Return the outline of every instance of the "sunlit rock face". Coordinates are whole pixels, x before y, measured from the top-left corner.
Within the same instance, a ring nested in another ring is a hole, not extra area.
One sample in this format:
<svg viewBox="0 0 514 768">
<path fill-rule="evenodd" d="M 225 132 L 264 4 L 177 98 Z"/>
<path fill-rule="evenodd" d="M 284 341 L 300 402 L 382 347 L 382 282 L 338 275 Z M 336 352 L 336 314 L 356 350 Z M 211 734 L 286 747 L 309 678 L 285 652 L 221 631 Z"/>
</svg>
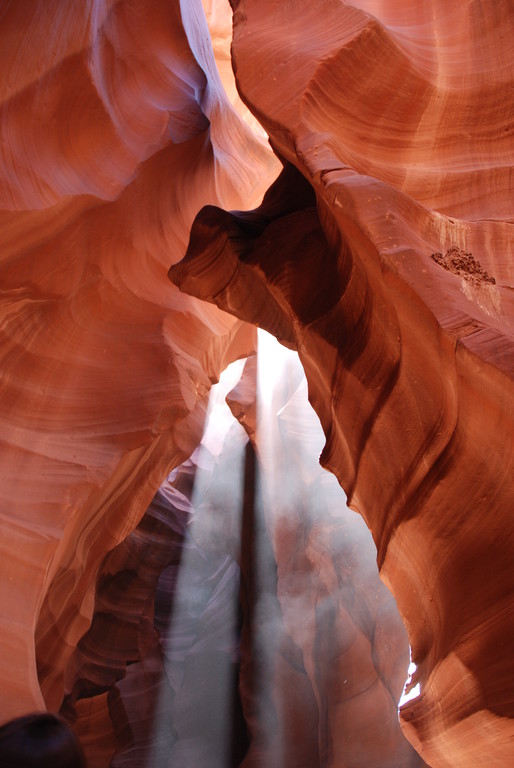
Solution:
<svg viewBox="0 0 514 768">
<path fill-rule="evenodd" d="M 189 456 L 201 437 L 209 388 L 227 363 L 255 349 L 255 330 L 213 307 L 181 294 L 167 279 L 168 266 L 183 256 L 193 215 L 207 202 L 233 208 L 256 203 L 271 180 L 276 159 L 230 106 L 219 79 L 200 2 L 82 2 L 49 4 L 43 0 L 31 3 L 6 3 L 0 13 L 2 46 L 0 204 L 2 225 L 0 311 L 2 417 L 0 427 L 2 504 L 0 546 L 1 719 L 46 706 L 58 710 L 65 693 L 65 669 L 92 616 L 96 576 L 103 558 L 134 529 L 167 473 Z"/>
<path fill-rule="evenodd" d="M 6 3 L 0 11 L 2 70 L 0 85 L 1 353 L 0 719 L 38 708 L 60 709 L 75 724 L 93 768 L 149 765 L 398 768 L 421 766 L 504 766 L 512 763 L 512 344 L 512 13 L 508 3 L 379 2 L 235 1 L 233 59 L 239 91 L 254 115 L 245 112 L 230 76 L 231 11 L 221 2 L 190 0 Z M 270 423 L 262 426 L 252 361 L 228 399 L 235 419 L 221 447 L 219 435 L 200 446 L 211 386 L 228 363 L 256 351 L 255 325 L 261 325 L 299 354 L 326 439 L 321 462 L 334 473 L 373 534 L 383 578 L 391 587 L 408 631 L 422 694 L 402 710 L 403 729 L 423 758 L 418 756 L 401 735 L 395 712 L 408 662 L 408 641 L 392 598 L 376 576 L 376 550 L 356 513 L 347 511 L 336 484 L 312 462 L 324 443 L 313 436 L 299 376 L 268 399 Z M 286 168 L 255 213 L 228 214 L 257 206 L 281 165 L 264 142 L 260 122 Z"/>
<path fill-rule="evenodd" d="M 320 461 L 340 478 L 351 507 L 361 513 L 374 535 L 382 577 L 390 585 L 408 629 L 421 694 L 402 709 L 403 729 L 430 766 L 509 765 L 514 758 L 513 639 L 513 385 L 513 229 L 512 160 L 514 155 L 512 38 L 514 23 L 510 2 L 463 3 L 421 2 L 298 2 L 292 15 L 286 3 L 234 1 L 233 61 L 240 94 L 268 132 L 286 168 L 257 211 L 238 215 L 208 207 L 196 218 L 186 259 L 169 273 L 179 287 L 265 328 L 299 353 L 308 379 L 310 400 L 321 420 L 327 441 Z"/>
</svg>

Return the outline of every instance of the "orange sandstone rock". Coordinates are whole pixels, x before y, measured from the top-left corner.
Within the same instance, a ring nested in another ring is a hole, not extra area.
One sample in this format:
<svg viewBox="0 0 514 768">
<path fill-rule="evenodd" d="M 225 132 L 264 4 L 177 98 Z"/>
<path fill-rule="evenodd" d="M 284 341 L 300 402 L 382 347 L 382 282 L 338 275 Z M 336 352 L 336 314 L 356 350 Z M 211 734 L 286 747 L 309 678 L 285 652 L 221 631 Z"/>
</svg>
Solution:
<svg viewBox="0 0 514 768">
<path fill-rule="evenodd" d="M 432 766 L 508 765 L 514 756 L 512 679 L 513 603 L 513 343 L 512 252 L 513 67 L 509 41 L 514 30 L 509 2 L 455 6 L 430 0 L 415 4 L 388 2 L 299 2 L 292 13 L 284 3 L 234 2 L 233 60 L 240 94 L 270 135 L 273 146 L 287 164 L 282 175 L 255 213 L 231 214 L 208 207 L 196 218 L 186 259 L 171 269 L 170 276 L 181 288 L 265 328 L 299 352 L 308 379 L 310 398 L 328 438 L 320 461 L 340 478 L 351 506 L 362 514 L 374 536 L 383 580 L 391 586 L 408 630 L 422 693 L 402 709 L 403 730 Z M 468 254 L 466 271 L 451 262 L 454 252 Z"/>
<path fill-rule="evenodd" d="M 512 638 L 513 299 L 512 294 L 512 14 L 508 0 L 466 4 L 367 0 L 279 3 L 272 0 L 234 0 L 233 60 L 239 91 L 255 118 L 238 103 L 228 65 L 229 13 L 209 0 L 202 2 L 213 31 L 214 54 L 200 0 L 53 3 L 9 3 L 0 12 L 3 78 L 0 83 L 0 346 L 1 364 L 0 671 L 2 720 L 38 707 L 66 707 L 95 767 L 143 764 L 141 754 L 174 755 L 212 768 L 214 731 L 196 744 L 191 724 L 207 712 L 201 681 L 228 658 L 210 638 L 223 623 L 206 600 L 206 622 L 180 667 L 169 637 L 184 627 L 165 624 L 173 594 L 173 535 L 163 526 L 155 493 L 172 468 L 181 465 L 185 508 L 191 491 L 188 459 L 201 438 L 210 385 L 229 362 L 254 351 L 256 323 L 299 352 L 326 439 L 321 462 L 334 472 L 374 535 L 383 579 L 392 587 L 410 637 L 421 694 L 401 710 L 404 732 L 431 766 L 506 766 L 513 761 Z M 275 668 L 263 687 L 291 765 L 421 765 L 398 731 L 395 708 L 406 658 L 405 639 L 386 592 L 370 573 L 370 543 L 343 547 L 350 513 L 310 515 L 298 507 L 286 520 L 267 514 L 268 608 L 282 634 L 269 645 Z M 248 580 L 252 538 L 243 532 L 240 551 L 234 522 L 222 504 L 201 513 L 211 526 L 194 548 L 237 561 Z M 240 710 L 257 735 L 270 724 L 268 711 L 255 709 L 251 653 L 242 664 Z M 255 738 L 231 746 L 233 763 L 270 765 L 278 753 Z M 230 399 L 259 453 L 251 393 L 241 388 Z M 257 118 L 286 167 L 260 207 L 249 213 L 226 213 L 256 207 L 278 166 L 255 126 Z M 232 595 L 236 568 L 225 558 L 212 584 Z M 281 428 L 297 429 L 294 401 L 287 400 Z M 294 600 L 302 602 L 308 631 L 298 626 Z M 154 722 L 171 715 L 172 723 L 155 737 Z M 252 634 L 243 630 L 242 647 L 251 650 Z M 305 488 L 317 485 L 304 469 Z M 251 611 L 251 593 L 240 600 Z"/>
<path fill-rule="evenodd" d="M 254 349 L 254 330 L 215 309 L 180 294 L 166 279 L 168 265 L 182 257 L 193 215 L 206 202 L 241 208 L 251 198 L 258 199 L 275 161 L 230 106 L 219 80 L 200 3 L 150 2 L 54 3 L 8 3 L 0 14 L 2 42 L 0 196 L 2 230 L 0 312 L 2 417 L 0 427 L 2 513 L 0 542 L 1 719 L 44 706 L 58 709 L 63 697 L 65 668 L 92 616 L 96 576 L 104 556 L 133 530 L 168 471 L 190 455 L 201 435 L 209 387 L 228 362 Z"/>
</svg>

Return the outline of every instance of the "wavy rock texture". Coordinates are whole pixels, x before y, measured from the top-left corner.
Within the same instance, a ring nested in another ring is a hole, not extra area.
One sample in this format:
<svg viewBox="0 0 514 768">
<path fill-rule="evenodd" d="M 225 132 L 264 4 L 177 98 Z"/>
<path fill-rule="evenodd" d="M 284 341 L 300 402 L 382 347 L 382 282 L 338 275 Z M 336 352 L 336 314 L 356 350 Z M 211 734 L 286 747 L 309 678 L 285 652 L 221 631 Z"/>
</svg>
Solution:
<svg viewBox="0 0 514 768">
<path fill-rule="evenodd" d="M 236 208 L 260 198 L 277 162 L 229 105 L 219 79 L 200 2 L 136 2 L 41 3 L 7 3 L 0 8 L 2 44 L 0 183 L 1 252 L 0 327 L 2 414 L 0 433 L 2 484 L 0 568 L 2 719 L 39 707 L 59 708 L 65 692 L 65 671 L 78 642 L 91 622 L 96 576 L 104 557 L 134 529 L 167 473 L 188 457 L 201 437 L 209 387 L 227 363 L 255 349 L 255 330 L 216 309 L 180 294 L 167 280 L 168 266 L 183 255 L 191 221 L 201 205 L 208 202 Z M 106 708 L 100 701 L 89 709 L 95 723 Z"/>
<path fill-rule="evenodd" d="M 310 398 L 328 438 L 320 460 L 339 477 L 352 508 L 361 513 L 374 535 L 382 578 L 390 585 L 407 626 L 422 693 L 402 709 L 403 730 L 431 766 L 509 765 L 514 758 L 513 639 L 513 329 L 512 256 L 514 240 L 512 189 L 514 66 L 510 49 L 514 20 L 509 2 L 463 3 L 335 2 L 285 4 L 244 0 L 234 3 L 233 61 L 240 93 L 269 134 L 287 167 L 256 212 L 236 215 L 208 207 L 196 218 L 186 259 L 169 272 L 179 287 L 265 328 L 299 353 L 308 378 Z"/>
<path fill-rule="evenodd" d="M 229 401 L 251 441 L 235 423 L 224 453 L 195 451 L 204 429 L 210 387 L 228 363 L 255 351 L 255 323 L 298 350 L 327 441 L 322 456 L 373 533 L 383 578 L 393 590 L 410 637 L 422 694 L 402 710 L 403 730 L 431 766 L 507 766 L 513 761 L 512 696 L 512 264 L 512 13 L 507 0 L 461 3 L 327 0 L 289 4 L 266 0 L 235 0 L 233 58 L 239 91 L 255 116 L 246 113 L 231 82 L 227 46 L 231 36 L 229 8 L 210 0 L 83 0 L 72 4 L 39 0 L 1 6 L 0 157 L 0 344 L 1 366 L 0 653 L 1 719 L 41 707 L 63 710 L 76 725 L 93 768 L 152 765 L 338 766 L 418 766 L 424 763 L 400 735 L 395 709 L 407 663 L 406 638 L 389 594 L 377 579 L 374 549 L 357 517 L 336 500 L 324 474 L 302 462 L 313 437 L 300 409 L 296 384 L 275 398 L 280 430 L 259 437 L 259 407 L 249 370 Z M 286 167 L 258 210 L 250 213 L 225 213 L 257 205 L 279 168 L 255 120 L 264 126 Z M 278 493 L 286 453 L 300 461 L 287 505 Z M 265 453 L 271 436 L 281 447 Z"/>
</svg>

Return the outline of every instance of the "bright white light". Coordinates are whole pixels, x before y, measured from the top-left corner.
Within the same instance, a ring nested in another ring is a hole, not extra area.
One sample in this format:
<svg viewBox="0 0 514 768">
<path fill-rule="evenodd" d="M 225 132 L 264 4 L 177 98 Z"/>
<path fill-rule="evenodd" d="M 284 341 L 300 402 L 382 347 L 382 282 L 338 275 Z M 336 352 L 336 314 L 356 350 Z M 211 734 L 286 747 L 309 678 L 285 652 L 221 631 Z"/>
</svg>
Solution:
<svg viewBox="0 0 514 768">
<path fill-rule="evenodd" d="M 275 337 L 262 329 L 258 329 L 258 390 L 259 406 L 270 406 L 274 391 L 279 383 L 284 384 L 284 372 L 289 368 L 294 368 L 298 373 L 300 380 L 303 375 L 303 371 L 296 352 L 289 349 L 280 344 Z"/>
<path fill-rule="evenodd" d="M 401 697 L 398 706 L 400 708 L 407 702 L 419 696 L 420 692 L 420 684 L 418 683 L 411 689 L 407 693 L 407 689 L 417 668 L 415 663 L 411 661 L 408 670 L 408 677 Z"/>
<path fill-rule="evenodd" d="M 212 386 L 210 392 L 205 431 L 200 444 L 208 449 L 212 455 L 218 456 L 221 452 L 226 434 L 234 423 L 234 418 L 225 400 L 227 394 L 233 389 L 240 379 L 246 360 L 240 359 L 231 364 L 222 372 L 218 383 Z"/>
<path fill-rule="evenodd" d="M 193 489 L 191 493 L 191 512 L 185 534 L 179 568 L 173 590 L 169 626 L 162 638 L 163 663 L 173 697 L 172 705 L 161 706 L 155 722 L 155 761 L 152 754 L 148 764 L 154 765 L 163 743 L 161 733 L 169 729 L 171 721 L 178 735 L 169 753 L 173 765 L 211 765 L 210 755 L 215 756 L 215 765 L 229 765 L 231 744 L 234 660 L 239 641 L 239 567 L 237 563 L 237 546 L 241 538 L 241 515 L 243 491 L 244 448 L 247 438 L 243 428 L 237 423 L 224 399 L 239 381 L 245 362 L 240 360 L 227 367 L 210 391 L 204 435 L 192 458 L 195 468 Z M 189 680 L 201 680 L 201 695 L 195 708 L 190 706 Z M 230 467 L 223 463 L 223 448 L 230 453 Z M 163 571 L 163 584 L 170 587 L 172 583 Z M 211 658 L 216 660 L 211 673 L 207 668 Z M 206 729 L 204 712 L 208 712 L 209 722 Z M 175 476 L 181 474 L 178 467 Z"/>
</svg>

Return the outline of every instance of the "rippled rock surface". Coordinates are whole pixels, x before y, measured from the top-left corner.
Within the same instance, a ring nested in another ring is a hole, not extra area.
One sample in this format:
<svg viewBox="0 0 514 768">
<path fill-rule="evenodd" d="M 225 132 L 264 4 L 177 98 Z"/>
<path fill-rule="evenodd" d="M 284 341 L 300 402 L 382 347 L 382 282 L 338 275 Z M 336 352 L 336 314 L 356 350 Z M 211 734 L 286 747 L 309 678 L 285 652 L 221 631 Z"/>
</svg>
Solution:
<svg viewBox="0 0 514 768">
<path fill-rule="evenodd" d="M 93 767 L 162 765 L 329 766 L 506 766 L 513 762 L 513 358 L 513 14 L 508 0 L 463 3 L 366 0 L 281 3 L 270 0 L 233 0 L 232 59 L 240 101 L 230 72 L 231 10 L 215 0 L 60 2 L 7 2 L 0 10 L 3 76 L 0 83 L 0 452 L 2 465 L 0 523 L 1 720 L 38 708 L 61 709 L 81 736 Z M 327 474 L 306 464 L 303 449 L 313 441 L 295 385 L 273 397 L 272 419 L 263 432 L 252 362 L 228 400 L 236 419 L 224 448 L 200 452 L 211 386 L 230 362 L 256 352 L 256 325 L 266 329 L 301 357 L 310 399 L 326 438 L 320 462 L 338 478 L 353 512 L 324 490 Z M 375 557 L 407 630 L 421 693 L 401 709 L 402 736 L 395 712 L 408 662 L 408 643 L 393 600 L 376 575 Z M 284 504 L 279 488 L 295 489 Z M 211 500 L 198 500 L 201 481 Z"/>
<path fill-rule="evenodd" d="M 512 762 L 513 525 L 513 343 L 512 253 L 514 240 L 512 191 L 513 109 L 513 69 L 509 43 L 514 21 L 508 2 L 452 5 L 439 3 L 352 2 L 298 3 L 292 16 L 282 4 L 235 1 L 233 57 L 239 92 L 271 136 L 271 142 L 286 167 L 256 212 L 239 214 L 206 207 L 194 222 L 187 258 L 169 273 L 180 287 L 261 326 L 298 351 L 306 372 L 311 400 L 328 438 L 320 461 L 339 477 L 351 507 L 362 514 L 374 536 L 382 578 L 391 586 L 408 630 L 421 693 L 401 710 L 404 731 L 431 766 L 469 766 L 484 759 L 498 767 Z"/>
<path fill-rule="evenodd" d="M 96 579 L 103 559 L 135 528 L 168 472 L 190 456 L 201 436 L 210 385 L 228 363 L 255 350 L 255 330 L 213 307 L 181 294 L 166 278 L 169 265 L 183 256 L 193 216 L 205 202 L 237 208 L 259 199 L 277 161 L 230 105 L 218 75 L 200 3 L 152 2 L 47 3 L 42 2 L 6 3 L 0 8 L 2 42 L 0 196 L 1 245 L 0 326 L 2 414 L 0 432 L 2 511 L 0 545 L 2 718 L 40 707 L 58 708 L 65 694 L 65 669 L 92 616 Z"/>
</svg>

